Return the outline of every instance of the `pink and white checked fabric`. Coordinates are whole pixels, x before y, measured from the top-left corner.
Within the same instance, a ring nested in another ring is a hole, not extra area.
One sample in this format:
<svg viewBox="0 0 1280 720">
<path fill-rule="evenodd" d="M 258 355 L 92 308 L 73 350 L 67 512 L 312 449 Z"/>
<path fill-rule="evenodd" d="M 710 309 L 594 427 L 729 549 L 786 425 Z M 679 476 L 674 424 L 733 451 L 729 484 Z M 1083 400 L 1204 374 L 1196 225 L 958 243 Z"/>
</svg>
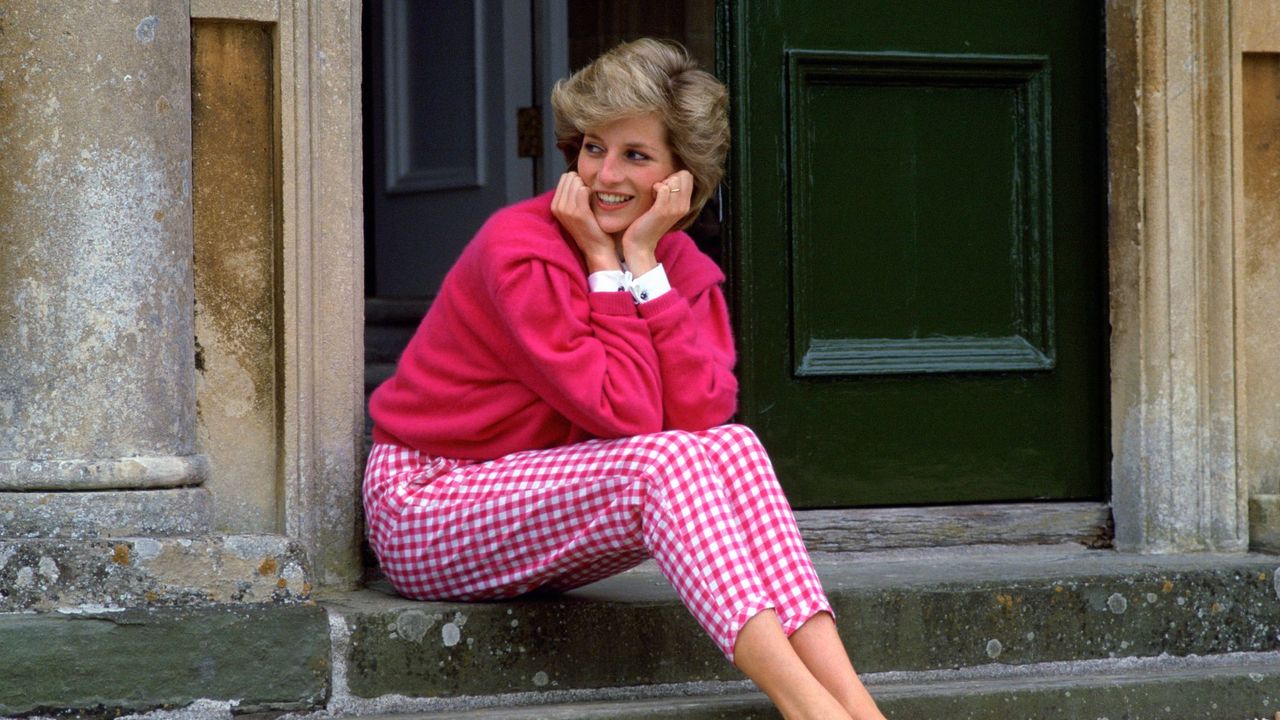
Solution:
<svg viewBox="0 0 1280 720">
<path fill-rule="evenodd" d="M 567 590 L 616 574 L 652 557 L 703 628 L 730 659 L 739 629 L 754 615 L 772 606 L 788 635 L 819 611 L 832 612 L 766 453 L 749 427 L 726 425 L 699 432 L 674 431 L 515 453 L 486 463 L 434 458 L 396 444 L 375 444 L 370 456 L 363 486 L 370 541 L 387 577 L 408 598 L 471 600 L 509 598 L 540 588 Z"/>
</svg>

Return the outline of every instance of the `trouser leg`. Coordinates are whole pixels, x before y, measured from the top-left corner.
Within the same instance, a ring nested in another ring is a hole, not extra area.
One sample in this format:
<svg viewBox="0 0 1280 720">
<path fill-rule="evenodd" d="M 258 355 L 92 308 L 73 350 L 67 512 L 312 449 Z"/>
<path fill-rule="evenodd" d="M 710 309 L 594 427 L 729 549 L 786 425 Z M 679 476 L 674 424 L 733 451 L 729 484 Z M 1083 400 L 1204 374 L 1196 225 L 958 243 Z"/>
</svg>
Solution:
<svg viewBox="0 0 1280 720">
<path fill-rule="evenodd" d="M 690 611 L 729 658 L 741 625 L 764 608 L 790 602 L 787 578 L 805 575 L 789 569 L 799 537 L 780 489 L 753 490 L 763 476 L 773 477 L 761 450 L 762 466 L 734 459 L 743 452 L 739 429 L 705 434 L 671 432 L 518 453 L 491 462 L 447 467 L 429 466 L 415 473 L 412 462 L 399 464 L 397 479 L 386 480 L 388 453 L 379 446 L 371 456 L 365 490 L 371 540 L 392 583 L 408 597 L 471 599 L 510 597 L 541 587 L 568 589 L 624 570 L 651 554 Z M 795 539 L 786 539 L 781 563 L 772 541 L 788 522 Z M 814 611 L 801 608 L 788 615 L 810 617 Z M 762 580 L 760 566 L 771 576 L 769 584 Z"/>
<path fill-rule="evenodd" d="M 717 474 L 724 479 L 728 497 L 741 524 L 752 558 L 785 632 L 790 635 L 817 612 L 833 612 L 796 524 L 794 515 L 778 481 L 767 453 L 752 430 L 744 425 L 724 425 L 697 433 L 716 468 Z"/>
<path fill-rule="evenodd" d="M 636 529 L 640 494 L 634 490 L 635 476 L 614 470 L 606 461 L 605 443 L 593 442 L 545 450 L 516 453 L 490 462 L 469 464 L 429 458 L 410 449 L 379 445 L 371 455 L 364 485 L 371 542 L 387 577 L 401 594 L 418 599 L 484 600 L 514 597 L 541 587 L 564 589 L 613 575 L 641 562 L 649 556 Z M 387 458 L 411 454 L 410 461 L 393 464 Z M 400 471 L 396 476 L 384 477 L 391 468 Z"/>
</svg>

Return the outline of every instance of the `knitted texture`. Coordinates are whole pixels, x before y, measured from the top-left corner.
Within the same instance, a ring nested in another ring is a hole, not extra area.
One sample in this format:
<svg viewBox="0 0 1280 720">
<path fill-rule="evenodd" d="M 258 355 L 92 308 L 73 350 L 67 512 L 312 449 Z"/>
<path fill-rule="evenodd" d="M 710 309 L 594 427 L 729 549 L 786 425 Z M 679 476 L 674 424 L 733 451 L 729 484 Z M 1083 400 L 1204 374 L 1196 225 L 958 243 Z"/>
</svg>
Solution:
<svg viewBox="0 0 1280 720">
<path fill-rule="evenodd" d="M 637 306 L 627 292 L 589 292 L 585 264 L 574 244 L 551 215 L 549 193 L 498 211 L 479 231 L 445 279 L 437 299 L 398 362 L 396 373 L 373 393 L 370 404 L 375 441 L 411 447 L 437 457 L 486 460 L 523 450 L 570 444 L 593 438 L 616 438 L 674 429 L 699 430 L 726 422 L 736 410 L 737 383 L 732 371 L 735 359 L 725 300 L 719 286 L 725 277 L 682 231 L 666 234 L 655 250 L 674 288 L 655 300 Z"/>
</svg>

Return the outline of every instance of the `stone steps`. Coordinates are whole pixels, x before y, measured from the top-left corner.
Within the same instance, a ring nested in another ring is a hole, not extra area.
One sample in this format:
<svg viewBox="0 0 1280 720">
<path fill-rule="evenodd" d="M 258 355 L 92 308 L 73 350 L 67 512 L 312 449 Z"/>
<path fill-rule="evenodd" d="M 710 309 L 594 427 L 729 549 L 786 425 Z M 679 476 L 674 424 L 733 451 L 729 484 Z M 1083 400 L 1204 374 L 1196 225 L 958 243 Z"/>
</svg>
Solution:
<svg viewBox="0 0 1280 720">
<path fill-rule="evenodd" d="M 904 673 L 869 674 L 866 680 L 889 718 L 947 717 L 953 720 L 1058 718 L 1069 719 L 1125 718 L 1132 720 L 1167 718 L 1191 719 L 1258 718 L 1269 720 L 1280 706 L 1280 653 L 1242 653 L 1223 657 L 1131 659 L 1043 665 L 982 672 Z M 746 689 L 692 696 L 561 703 L 520 707 L 496 707 L 466 711 L 447 711 L 373 716 L 385 720 L 586 720 L 658 718 L 774 720 L 780 717 L 763 695 Z"/>
<path fill-rule="evenodd" d="M 500 603 L 430 603 L 404 600 L 375 587 L 306 600 L 293 596 L 271 603 L 199 602 L 158 593 L 152 605 L 129 608 L 59 604 L 45 611 L 0 614 L 0 716 L 39 712 L 99 716 L 200 704 L 193 717 L 230 717 L 234 713 L 291 711 L 299 717 L 395 716 L 508 718 L 777 717 L 705 637 L 650 564 L 573 593 Z M 855 663 L 891 718 L 1269 718 L 1280 709 L 1280 558 L 1258 555 L 1136 556 L 1072 546 L 975 547 L 814 555 Z"/>
<path fill-rule="evenodd" d="M 982 713 L 1002 704 L 1030 717 L 1104 717 L 1103 707 L 1117 707 L 1114 717 L 1216 717 L 1183 713 L 1193 698 L 1175 687 L 1193 688 L 1197 699 L 1233 708 L 1225 717 L 1273 717 L 1280 692 L 1280 594 L 1275 577 L 1277 558 L 1266 556 L 1132 556 L 1072 547 L 971 548 L 815 556 L 855 663 L 897 717 L 927 717 L 943 711 L 963 717 L 1007 717 Z M 365 714 L 389 697 L 402 710 L 455 712 L 478 705 L 513 703 L 529 707 L 487 711 L 478 717 L 568 717 L 773 717 L 702 634 L 653 566 L 649 565 L 567 595 L 488 604 L 417 603 L 371 589 L 324 601 L 334 631 L 335 681 L 331 709 L 343 714 Z M 1172 714 L 1158 712 L 1168 697 L 1179 697 Z M 590 704 L 608 702 L 595 716 Z M 574 699 L 570 706 L 544 705 Z"/>
</svg>

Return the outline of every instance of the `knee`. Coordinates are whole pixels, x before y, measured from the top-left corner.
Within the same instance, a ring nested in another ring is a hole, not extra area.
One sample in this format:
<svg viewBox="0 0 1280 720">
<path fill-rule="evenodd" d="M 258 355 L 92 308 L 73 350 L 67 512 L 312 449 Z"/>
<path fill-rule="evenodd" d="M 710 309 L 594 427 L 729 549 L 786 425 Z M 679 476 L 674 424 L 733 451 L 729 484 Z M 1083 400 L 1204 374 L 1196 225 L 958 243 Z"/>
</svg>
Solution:
<svg viewBox="0 0 1280 720">
<path fill-rule="evenodd" d="M 725 442 L 744 447 L 755 448 L 762 448 L 760 440 L 752 429 L 745 425 L 732 423 L 710 428 L 705 432 L 719 442 Z"/>
<path fill-rule="evenodd" d="M 702 434 L 708 450 L 722 463 L 735 467 L 755 467 L 762 463 L 768 464 L 768 454 L 754 431 L 745 425 L 729 424 L 711 428 Z"/>
<path fill-rule="evenodd" d="M 680 467 L 700 464 L 706 462 L 706 453 L 695 434 L 686 431 L 674 430 L 643 436 L 640 450 L 644 459 L 651 468 Z"/>
<path fill-rule="evenodd" d="M 649 484 L 653 491 L 663 494 L 687 492 L 689 487 L 707 483 L 722 484 L 716 476 L 703 444 L 695 434 L 687 431 L 668 431 L 647 436 L 643 451 Z"/>
</svg>

